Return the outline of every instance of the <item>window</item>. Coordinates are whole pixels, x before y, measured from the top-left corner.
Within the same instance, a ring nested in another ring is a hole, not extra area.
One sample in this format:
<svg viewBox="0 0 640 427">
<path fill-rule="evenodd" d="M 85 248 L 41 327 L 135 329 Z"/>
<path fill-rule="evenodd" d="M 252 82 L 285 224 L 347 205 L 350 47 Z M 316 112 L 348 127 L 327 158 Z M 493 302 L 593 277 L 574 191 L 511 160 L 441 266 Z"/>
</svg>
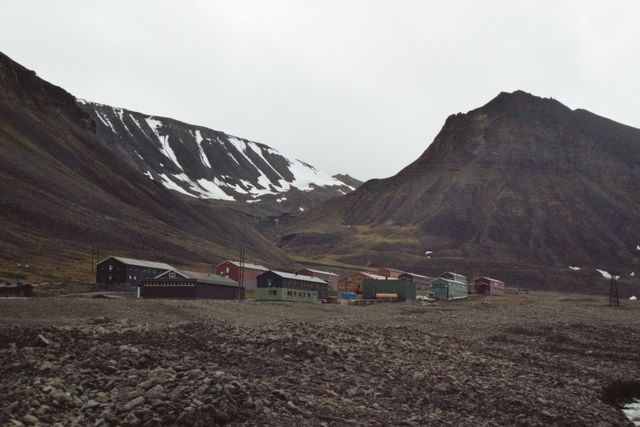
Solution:
<svg viewBox="0 0 640 427">
<path fill-rule="evenodd" d="M 170 272 L 169 275 L 170 278 L 175 278 L 176 276 L 175 272 Z"/>
<path fill-rule="evenodd" d="M 229 268 L 227 265 L 226 269 L 226 273 L 228 276 L 229 272 Z"/>
<path fill-rule="evenodd" d="M 292 291 L 287 291 L 287 295 L 290 296 L 292 296 Z"/>
<path fill-rule="evenodd" d="M 270 295 L 277 295 L 277 291 L 275 290 L 269 290 L 268 293 Z"/>
<path fill-rule="evenodd" d="M 267 280 L 267 287 L 271 287 L 272 285 L 272 280 L 273 279 L 269 278 Z"/>
<path fill-rule="evenodd" d="M 113 265 L 109 265 L 108 267 L 108 271 L 111 272 L 113 271 Z"/>
</svg>

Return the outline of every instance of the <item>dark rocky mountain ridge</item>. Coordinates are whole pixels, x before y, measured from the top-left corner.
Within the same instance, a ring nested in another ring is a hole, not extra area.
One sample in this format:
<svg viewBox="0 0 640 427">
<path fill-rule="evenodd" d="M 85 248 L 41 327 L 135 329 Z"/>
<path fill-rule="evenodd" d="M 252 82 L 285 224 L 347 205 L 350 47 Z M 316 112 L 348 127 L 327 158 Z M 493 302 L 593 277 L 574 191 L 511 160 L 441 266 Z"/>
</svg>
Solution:
<svg viewBox="0 0 640 427">
<path fill-rule="evenodd" d="M 308 255 L 330 250 L 336 262 L 383 265 L 395 262 L 409 269 L 432 273 L 445 269 L 457 269 L 468 274 L 484 272 L 525 280 L 519 272 L 536 270 L 530 281 L 546 282 L 544 270 L 548 268 L 555 277 L 569 273 L 576 277 L 581 273 L 568 270 L 568 266 L 619 270 L 629 277 L 640 265 L 640 130 L 614 122 L 584 110 L 572 110 L 553 99 L 543 99 L 518 90 L 513 93 L 502 93 L 483 107 L 449 117 L 431 145 L 417 160 L 391 178 L 366 182 L 354 192 L 279 225 L 273 233 L 287 252 Z"/>
<path fill-rule="evenodd" d="M 216 256 L 234 256 L 240 246 L 246 246 L 250 258 L 280 266 L 291 265 L 291 260 L 255 228 L 253 218 L 226 207 L 216 206 L 205 200 L 183 196 L 166 188 L 157 181 L 146 178 L 126 154 L 113 148 L 112 143 L 96 135 L 95 122 L 77 105 L 75 97 L 38 77 L 32 72 L 0 53 L 0 225 L 0 277 L 22 277 L 11 271 L 18 264 L 31 264 L 30 276 L 43 278 L 90 277 L 90 246 L 100 246 L 102 255 L 111 252 L 185 265 L 210 264 Z"/>
</svg>

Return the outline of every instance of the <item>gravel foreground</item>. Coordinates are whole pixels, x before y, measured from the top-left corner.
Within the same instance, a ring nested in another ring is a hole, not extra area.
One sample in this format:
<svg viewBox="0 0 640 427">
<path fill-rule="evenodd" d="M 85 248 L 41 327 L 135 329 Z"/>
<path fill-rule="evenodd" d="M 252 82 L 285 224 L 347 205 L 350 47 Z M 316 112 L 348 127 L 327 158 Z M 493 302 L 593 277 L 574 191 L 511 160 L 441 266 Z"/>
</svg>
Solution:
<svg viewBox="0 0 640 427">
<path fill-rule="evenodd" d="M 273 425 L 632 425 L 618 408 L 603 402 L 603 390 L 616 381 L 640 381 L 640 305 L 626 301 L 620 309 L 608 308 L 604 299 L 541 293 L 507 297 L 483 304 L 480 300 L 441 304 L 402 303 L 360 307 L 277 303 L 273 304 L 42 298 L 29 301 L 0 301 L 0 316 L 4 326 L 0 332 L 0 425 L 13 425 Z"/>
</svg>

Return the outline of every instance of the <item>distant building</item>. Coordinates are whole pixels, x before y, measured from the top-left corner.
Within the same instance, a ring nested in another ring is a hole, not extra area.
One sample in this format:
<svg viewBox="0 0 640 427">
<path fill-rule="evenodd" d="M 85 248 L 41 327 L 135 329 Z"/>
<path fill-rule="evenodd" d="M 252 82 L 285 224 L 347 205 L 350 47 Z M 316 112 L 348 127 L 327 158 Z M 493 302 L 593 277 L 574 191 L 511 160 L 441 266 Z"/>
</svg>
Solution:
<svg viewBox="0 0 640 427">
<path fill-rule="evenodd" d="M 434 279 L 431 283 L 431 290 L 438 299 L 449 300 L 467 298 L 468 296 L 468 284 L 467 279 L 465 276 L 455 273 L 447 272 L 442 274 L 439 278 Z"/>
<path fill-rule="evenodd" d="M 328 284 L 329 290 L 336 291 L 337 287 L 338 275 L 334 273 L 318 270 L 307 268 L 302 268 L 294 272 L 299 275 L 304 275 L 316 277 L 326 281 Z"/>
<path fill-rule="evenodd" d="M 0 285 L 0 297 L 33 297 L 33 286 L 29 284 L 11 283 L 4 283 Z"/>
<path fill-rule="evenodd" d="M 505 286 L 504 282 L 488 277 L 479 277 L 474 280 L 474 284 L 473 289 L 476 294 L 491 295 L 505 295 Z"/>
<path fill-rule="evenodd" d="M 209 299 L 222 299 L 235 300 L 244 299 L 244 289 L 239 287 L 238 283 L 229 278 L 215 274 L 174 270 L 169 270 L 154 278 L 141 280 L 137 287 L 138 291 L 138 298 L 151 299 L 190 299 L 194 300 Z"/>
<path fill-rule="evenodd" d="M 277 271 L 267 271 L 257 277 L 258 284 L 254 296 L 256 300 L 274 300 L 289 301 L 316 302 L 320 299 L 326 299 L 328 295 L 328 285 L 326 281 L 316 277 Z"/>
<path fill-rule="evenodd" d="M 405 300 L 416 300 L 416 285 L 413 281 L 398 279 L 384 279 L 380 280 L 368 279 L 363 281 L 363 290 L 362 295 L 363 299 L 378 299 L 382 294 L 388 299 L 391 295 L 395 295 L 394 299 Z"/>
<path fill-rule="evenodd" d="M 401 277 L 399 276 L 405 273 L 405 272 L 401 270 L 394 269 L 386 267 L 382 267 L 377 270 L 377 275 L 385 277 L 387 279 L 397 279 Z"/>
<path fill-rule="evenodd" d="M 162 263 L 115 256 L 111 256 L 97 263 L 96 270 L 96 289 L 106 291 L 135 291 L 137 283 L 141 280 L 155 277 L 164 272 L 173 269 L 169 264 Z"/>
<path fill-rule="evenodd" d="M 359 271 L 349 276 L 343 278 L 338 281 L 338 292 L 351 292 L 362 293 L 362 282 L 369 279 L 376 280 L 385 280 L 386 277 L 379 275 L 371 273 Z"/>
<path fill-rule="evenodd" d="M 431 285 L 432 278 L 430 277 L 413 273 L 403 272 L 398 277 L 399 279 L 408 280 L 414 283 L 417 289 L 421 289 L 423 290 L 430 289 Z"/>
<path fill-rule="evenodd" d="M 243 270 L 244 268 L 244 286 L 245 290 L 254 290 L 257 286 L 257 277 L 270 269 L 261 265 L 249 263 L 244 263 Z M 241 265 L 240 261 L 226 260 L 216 266 L 216 271 L 218 275 L 226 276 L 239 283 L 241 279 Z"/>
</svg>

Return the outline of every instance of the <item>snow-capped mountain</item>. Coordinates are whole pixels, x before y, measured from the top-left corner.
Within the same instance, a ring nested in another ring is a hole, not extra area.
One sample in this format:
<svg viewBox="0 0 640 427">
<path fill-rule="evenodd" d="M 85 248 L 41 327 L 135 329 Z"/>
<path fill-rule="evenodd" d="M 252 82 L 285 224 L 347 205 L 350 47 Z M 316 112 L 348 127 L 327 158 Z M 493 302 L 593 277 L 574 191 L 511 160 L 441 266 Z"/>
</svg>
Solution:
<svg viewBox="0 0 640 427">
<path fill-rule="evenodd" d="M 242 202 L 236 204 L 250 204 L 278 212 L 288 212 L 303 211 L 321 201 L 353 191 L 354 187 L 317 169 L 309 164 L 299 160 L 289 158 L 271 147 L 204 127 L 184 123 L 173 119 L 153 116 L 78 99 L 79 106 L 90 115 L 96 124 L 96 133 L 120 152 L 124 161 L 135 162 L 141 174 L 160 183 L 166 188 L 194 198 L 209 199 L 225 202 Z"/>
</svg>

